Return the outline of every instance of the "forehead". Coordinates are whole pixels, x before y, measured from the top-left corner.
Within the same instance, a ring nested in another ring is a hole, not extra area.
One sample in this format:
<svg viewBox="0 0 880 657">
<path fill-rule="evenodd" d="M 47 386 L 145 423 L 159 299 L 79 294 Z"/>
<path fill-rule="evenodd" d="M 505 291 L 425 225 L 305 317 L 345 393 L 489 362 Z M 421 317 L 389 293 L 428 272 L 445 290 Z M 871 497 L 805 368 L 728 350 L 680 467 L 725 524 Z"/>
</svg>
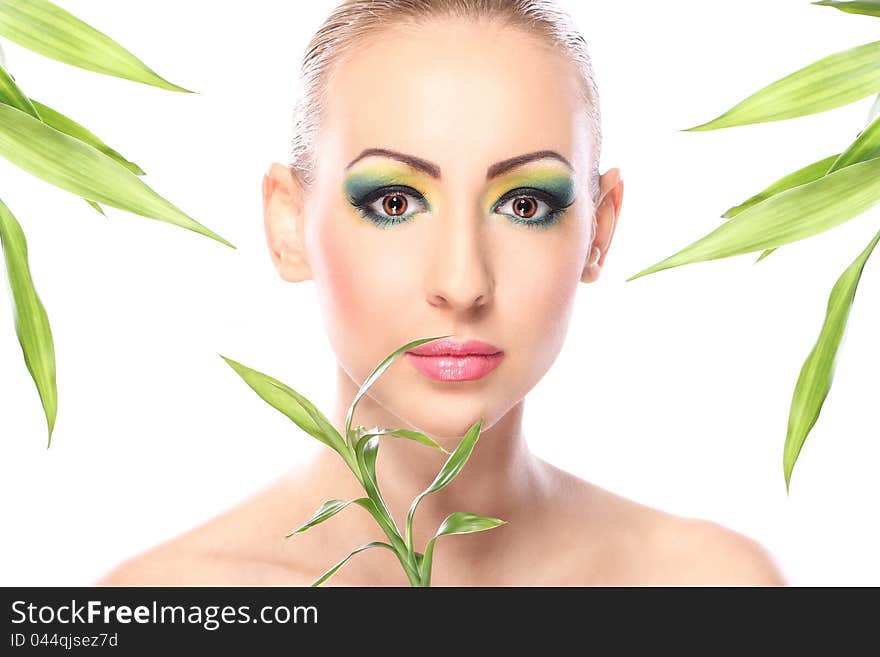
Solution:
<svg viewBox="0 0 880 657">
<path fill-rule="evenodd" d="M 362 45 L 337 64 L 328 83 L 327 111 L 323 128 L 340 158 L 351 157 L 369 147 L 397 148 L 440 163 L 459 161 L 466 155 L 484 170 L 487 162 L 527 152 L 554 149 L 577 163 L 578 151 L 588 146 L 577 77 L 573 65 L 535 35 L 496 23 L 441 19 L 418 25 L 404 24 L 366 37 Z"/>
</svg>

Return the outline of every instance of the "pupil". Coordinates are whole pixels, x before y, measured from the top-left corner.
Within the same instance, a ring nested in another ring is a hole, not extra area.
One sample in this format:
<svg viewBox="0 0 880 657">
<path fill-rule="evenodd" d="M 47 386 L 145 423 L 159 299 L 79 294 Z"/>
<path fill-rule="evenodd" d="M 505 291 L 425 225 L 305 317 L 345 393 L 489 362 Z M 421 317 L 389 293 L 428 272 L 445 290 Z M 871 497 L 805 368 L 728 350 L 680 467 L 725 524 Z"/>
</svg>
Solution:
<svg viewBox="0 0 880 657">
<path fill-rule="evenodd" d="M 384 203 L 383 203 L 385 211 L 390 215 L 396 216 L 403 213 L 406 207 L 406 200 L 401 194 L 394 194 L 385 197 Z"/>
<path fill-rule="evenodd" d="M 535 214 L 537 208 L 536 204 L 533 200 L 527 197 L 522 197 L 515 200 L 514 210 L 524 218 L 529 218 Z"/>
</svg>

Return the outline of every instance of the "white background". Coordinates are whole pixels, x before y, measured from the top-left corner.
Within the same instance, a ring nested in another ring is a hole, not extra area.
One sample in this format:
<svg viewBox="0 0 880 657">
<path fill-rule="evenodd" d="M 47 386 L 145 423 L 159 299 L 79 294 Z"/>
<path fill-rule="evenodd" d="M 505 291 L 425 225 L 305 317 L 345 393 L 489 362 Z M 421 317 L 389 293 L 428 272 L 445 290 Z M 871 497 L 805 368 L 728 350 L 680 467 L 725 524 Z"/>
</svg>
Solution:
<svg viewBox="0 0 880 657">
<path fill-rule="evenodd" d="M 178 94 L 66 66 L 3 40 L 8 66 L 26 93 L 84 124 L 147 171 L 146 182 L 186 212 L 239 246 L 237 251 L 188 231 L 108 207 L 106 220 L 79 199 L 0 161 L 0 194 L 26 230 L 34 279 L 50 317 L 57 351 L 59 411 L 52 447 L 47 451 L 44 416 L 16 340 L 9 303 L 0 302 L 0 585 L 73 585 L 90 583 L 126 557 L 172 537 L 241 501 L 320 446 L 257 397 L 218 355 L 223 354 L 280 378 L 326 409 L 332 404 L 334 357 L 325 336 L 312 283 L 284 284 L 270 264 L 262 227 L 261 180 L 271 161 L 286 162 L 298 68 L 305 44 L 335 3 L 269 0 L 240 2 L 59 0 L 66 9 L 116 39 L 164 77 L 199 94 Z M 528 397 L 525 424 L 530 446 L 539 456 L 619 494 L 674 513 L 711 519 L 758 539 L 774 553 L 794 585 L 880 584 L 877 466 L 880 456 L 876 409 L 880 355 L 880 255 L 867 263 L 825 408 L 803 450 L 786 496 L 781 461 L 792 388 L 821 327 L 830 287 L 876 232 L 880 219 L 876 209 L 830 232 L 783 248 L 755 266 L 756 254 L 680 267 L 626 283 L 625 279 L 701 237 L 721 223 L 720 214 L 784 174 L 842 150 L 864 126 L 872 100 L 801 119 L 701 133 L 679 132 L 715 117 L 762 86 L 826 55 L 880 38 L 880 21 L 794 0 L 742 1 L 734 5 L 682 0 L 666 2 L 566 2 L 590 45 L 601 94 L 604 137 L 601 170 L 621 166 L 626 183 L 623 210 L 600 282 L 581 287 L 567 342 L 555 365 Z"/>
</svg>

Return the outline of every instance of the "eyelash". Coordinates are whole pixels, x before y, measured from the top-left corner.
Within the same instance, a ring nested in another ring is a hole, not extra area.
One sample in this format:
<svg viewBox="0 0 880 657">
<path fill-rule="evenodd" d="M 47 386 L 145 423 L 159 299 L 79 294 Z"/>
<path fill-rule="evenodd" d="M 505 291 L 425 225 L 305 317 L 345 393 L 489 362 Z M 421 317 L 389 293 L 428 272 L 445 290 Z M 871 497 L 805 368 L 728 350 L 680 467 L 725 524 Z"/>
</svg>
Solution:
<svg viewBox="0 0 880 657">
<path fill-rule="evenodd" d="M 524 225 L 528 228 L 541 230 L 549 228 L 557 223 L 567 208 L 571 206 L 574 202 L 564 205 L 553 195 L 538 189 L 524 187 L 514 189 L 503 195 L 493 207 L 493 212 L 497 212 L 498 208 L 508 201 L 521 197 L 530 197 L 548 204 L 549 210 L 545 216 L 538 220 L 530 220 L 519 217 L 514 214 L 504 214 L 516 224 Z"/>
<path fill-rule="evenodd" d="M 562 204 L 556 197 L 541 190 L 530 188 L 517 188 L 508 192 L 499 199 L 493 207 L 492 212 L 497 212 L 498 208 L 508 201 L 520 197 L 530 197 L 546 203 L 550 209 L 542 219 L 533 221 L 521 218 L 513 214 L 504 214 L 513 222 L 531 229 L 546 229 L 556 224 L 566 209 L 572 205 L 574 201 L 566 205 Z M 397 194 L 414 197 L 422 204 L 427 205 L 424 196 L 411 187 L 397 185 L 380 188 L 369 193 L 360 199 L 349 199 L 352 204 L 361 216 L 381 228 L 389 228 L 404 222 L 412 216 L 426 210 L 417 211 L 398 217 L 391 217 L 378 214 L 371 210 L 369 206 L 376 201 L 392 194 Z"/>
<path fill-rule="evenodd" d="M 393 217 L 381 215 L 371 210 L 369 206 L 376 201 L 390 195 L 397 194 L 416 198 L 423 206 L 427 207 L 427 202 L 423 195 L 411 187 L 396 185 L 375 190 L 358 199 L 349 199 L 355 208 L 364 218 L 382 228 L 389 228 L 404 222 L 412 216 L 426 210 L 415 211 L 407 215 Z"/>
</svg>

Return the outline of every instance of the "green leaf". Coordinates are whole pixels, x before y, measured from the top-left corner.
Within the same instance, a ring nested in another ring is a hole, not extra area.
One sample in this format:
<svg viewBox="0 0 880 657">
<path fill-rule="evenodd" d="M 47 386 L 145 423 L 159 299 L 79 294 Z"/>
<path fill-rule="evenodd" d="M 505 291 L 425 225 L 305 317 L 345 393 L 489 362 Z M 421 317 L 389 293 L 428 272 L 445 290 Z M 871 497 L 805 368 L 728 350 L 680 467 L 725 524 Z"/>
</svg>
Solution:
<svg viewBox="0 0 880 657">
<path fill-rule="evenodd" d="M 412 554 L 413 550 L 412 524 L 414 513 L 421 499 L 427 495 L 440 490 L 449 484 L 457 476 L 468 460 L 478 439 L 482 426 L 483 420 L 482 418 L 471 426 L 454 451 L 444 464 L 432 484 L 415 498 L 409 510 L 406 525 L 406 543 L 408 553 Z"/>
<path fill-rule="evenodd" d="M 869 115 L 867 121 L 869 123 L 876 117 L 880 114 L 880 93 L 878 95 L 870 111 L 869 110 Z"/>
<path fill-rule="evenodd" d="M 352 456 L 339 433 L 321 411 L 307 399 L 287 385 L 272 377 L 248 367 L 221 354 L 221 358 L 268 404 L 289 418 L 304 431 L 340 454 L 354 471 L 358 472 Z"/>
<path fill-rule="evenodd" d="M 92 27 L 58 6 L 46 0 L 3 0 L 0 4 L 0 35 L 28 49 L 50 58 L 84 69 L 174 91 L 193 93 L 162 78 L 134 55 L 108 36 Z"/>
<path fill-rule="evenodd" d="M 398 548 L 403 547 L 401 537 L 391 514 L 380 492 L 376 472 L 376 464 L 379 445 L 379 436 L 372 434 L 366 434 L 359 439 L 355 446 L 355 452 L 359 469 L 363 477 L 363 485 L 370 499 L 379 513 L 376 518 L 383 530 L 392 542 L 396 544 L 399 540 Z"/>
<path fill-rule="evenodd" d="M 759 262 L 775 251 L 777 247 L 775 247 L 766 250 L 762 252 L 758 259 L 754 262 Z"/>
<path fill-rule="evenodd" d="M 8 72 L 4 66 L 0 66 L 0 102 L 4 103 L 27 113 L 39 119 L 41 118 L 35 107 L 30 100 L 24 93 Z"/>
<path fill-rule="evenodd" d="M 130 163 L 95 137 L 92 133 L 46 106 L 29 99 L 21 90 L 4 67 L 0 65 L 0 103 L 4 103 L 21 110 L 42 121 L 47 125 L 88 143 L 115 159 L 131 170 L 132 166 L 142 173 L 137 165 Z M 101 215 L 106 216 L 102 208 L 96 203 L 88 199 L 83 199 Z"/>
<path fill-rule="evenodd" d="M 174 224 L 212 238 L 233 248 L 232 244 L 190 217 L 159 195 L 129 170 L 92 146 L 63 133 L 22 111 L 6 104 L 0 104 L 0 154 L 22 169 L 58 187 L 88 199 L 150 218 Z"/>
<path fill-rule="evenodd" d="M 880 91 L 880 40 L 833 54 L 772 83 L 755 93 L 712 121 L 684 130 L 689 131 L 701 131 L 766 122 L 783 120 L 822 112 L 848 104 Z"/>
<path fill-rule="evenodd" d="M 424 434 L 416 431 L 401 429 L 378 429 L 378 427 L 369 430 L 359 425 L 353 431 L 353 435 L 357 440 L 368 432 L 372 435 L 387 435 L 406 438 L 420 443 L 438 450 L 448 455 L 448 451 L 431 438 Z"/>
<path fill-rule="evenodd" d="M 359 499 L 343 500 L 336 499 L 325 502 L 315 513 L 311 519 L 293 531 L 286 535 L 287 539 L 295 534 L 301 533 L 314 526 L 328 519 L 352 503 L 357 503 L 363 506 L 366 503 L 372 503 L 368 498 L 357 498 Z"/>
<path fill-rule="evenodd" d="M 862 131 L 861 131 L 852 144 L 842 153 L 829 169 L 828 174 L 857 163 L 880 157 L 880 117 L 878 117 Z"/>
<path fill-rule="evenodd" d="M 78 139 L 97 149 L 123 166 L 136 175 L 142 176 L 146 173 L 135 163 L 128 160 L 118 152 L 110 147 L 94 134 L 86 128 L 48 106 L 32 98 L 30 100 L 38 111 L 40 116 L 45 123 L 53 128 Z"/>
<path fill-rule="evenodd" d="M 447 335 L 439 337 L 420 339 L 406 344 L 396 350 L 388 356 L 374 369 L 361 386 L 350 406 L 347 413 L 345 428 L 345 434 L 347 442 L 351 434 L 351 424 L 355 409 L 359 401 L 366 392 L 394 361 L 397 358 L 406 351 L 425 343 L 450 336 Z"/>
<path fill-rule="evenodd" d="M 870 123 L 842 153 L 830 156 L 806 166 L 782 178 L 738 206 L 731 208 L 721 216 L 725 218 L 731 218 L 743 211 L 775 195 L 787 190 L 816 180 L 828 174 L 855 163 L 861 162 L 880 156 L 880 116 Z"/>
<path fill-rule="evenodd" d="M 784 191 L 816 180 L 825 175 L 841 154 L 838 153 L 808 165 L 778 180 L 757 194 L 751 197 L 742 203 L 727 210 L 721 217 L 725 218 L 731 218 L 757 204 Z"/>
<path fill-rule="evenodd" d="M 842 274 L 832 289 L 827 305 L 825 321 L 815 345 L 803 365 L 793 393 L 783 457 L 783 467 L 787 493 L 789 488 L 791 474 L 805 440 L 817 420 L 832 383 L 838 350 L 844 337 L 849 315 L 864 266 L 880 238 L 879 231 L 864 250 Z"/>
<path fill-rule="evenodd" d="M 50 445 L 57 412 L 57 394 L 54 344 L 46 311 L 36 291 L 29 269 L 26 239 L 19 223 L 5 204 L 0 200 L 0 240 L 3 250 L 10 289 L 16 331 L 26 364 L 38 391 L 47 421 L 48 429 L 47 449 Z"/>
<path fill-rule="evenodd" d="M 842 153 L 823 159 L 786 176 L 741 205 L 727 211 L 723 216 L 732 217 L 746 209 L 770 197 L 794 187 L 814 181 L 824 176 L 853 164 L 869 160 L 880 156 L 880 120 L 875 120 L 867 126 L 847 148 Z"/>
<path fill-rule="evenodd" d="M 849 1 L 822 0 L 810 4 L 821 6 L 830 6 L 847 13 L 858 14 L 880 17 L 880 0 L 865 0 Z"/>
<path fill-rule="evenodd" d="M 317 587 L 328 579 L 334 574 L 354 555 L 366 549 L 374 547 L 384 547 L 390 550 L 394 551 L 392 547 L 386 543 L 379 541 L 374 541 L 355 549 L 329 569 L 317 580 L 311 584 L 311 587 Z"/>
<path fill-rule="evenodd" d="M 780 193 L 746 210 L 679 252 L 627 279 L 629 281 L 648 274 L 686 264 L 734 256 L 798 241 L 833 228 L 862 213 L 880 201 L 880 157 L 851 165 L 811 182 Z"/>
<path fill-rule="evenodd" d="M 508 523 L 500 519 L 464 512 L 454 512 L 446 517 L 433 537 L 428 541 L 424 555 L 419 564 L 419 574 L 425 586 L 430 586 L 430 582 L 433 552 L 436 539 L 441 536 L 453 534 L 460 534 L 473 533 L 490 529 Z"/>
<path fill-rule="evenodd" d="M 447 535 L 473 533 L 490 529 L 506 523 L 506 521 L 496 518 L 484 516 L 467 512 L 454 512 L 446 517 L 440 526 L 435 536 L 436 537 Z"/>
<path fill-rule="evenodd" d="M 96 203 L 87 199 L 85 199 L 88 204 L 101 214 L 106 217 L 106 215 L 101 207 Z"/>
<path fill-rule="evenodd" d="M 880 157 L 880 116 L 864 130 L 860 132 L 855 141 L 841 154 L 820 160 L 781 179 L 760 193 L 739 206 L 730 209 L 722 216 L 732 217 L 772 196 L 797 186 L 811 182 L 852 164 Z M 757 263 L 777 249 L 774 247 L 763 252 L 756 262 Z"/>
</svg>

